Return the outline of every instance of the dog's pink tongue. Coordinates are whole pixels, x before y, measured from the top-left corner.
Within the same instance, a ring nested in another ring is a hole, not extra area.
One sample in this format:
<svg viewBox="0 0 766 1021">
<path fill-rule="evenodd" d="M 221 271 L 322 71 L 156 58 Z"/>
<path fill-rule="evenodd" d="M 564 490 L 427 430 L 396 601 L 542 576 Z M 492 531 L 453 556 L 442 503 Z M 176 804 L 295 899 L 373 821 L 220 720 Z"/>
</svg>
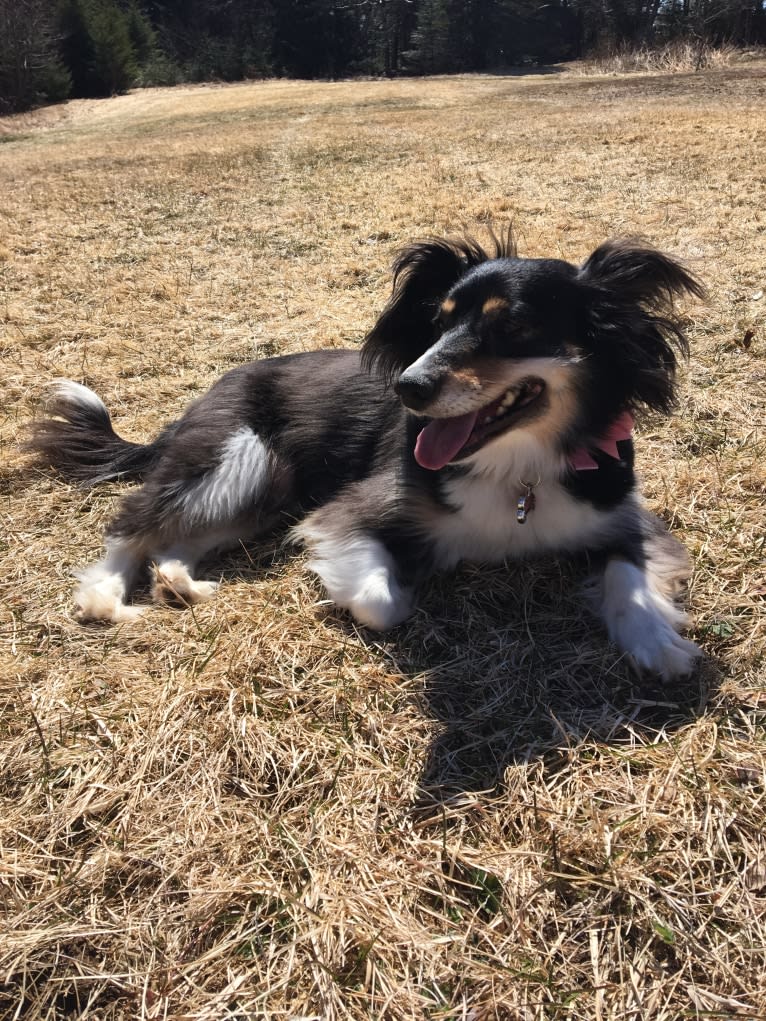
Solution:
<svg viewBox="0 0 766 1021">
<path fill-rule="evenodd" d="M 478 412 L 472 412 L 464 415 L 450 418 L 432 420 L 418 435 L 414 451 L 416 462 L 426 469 L 437 470 L 445 466 L 465 444 L 474 426 Z"/>
</svg>

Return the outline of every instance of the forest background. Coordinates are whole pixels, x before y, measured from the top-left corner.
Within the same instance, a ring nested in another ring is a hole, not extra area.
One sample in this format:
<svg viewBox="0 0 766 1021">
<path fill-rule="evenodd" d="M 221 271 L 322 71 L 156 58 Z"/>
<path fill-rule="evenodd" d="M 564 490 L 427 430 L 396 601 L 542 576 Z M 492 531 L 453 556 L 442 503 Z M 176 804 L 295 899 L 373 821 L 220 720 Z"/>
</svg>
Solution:
<svg viewBox="0 0 766 1021">
<path fill-rule="evenodd" d="M 519 66 L 528 68 L 601 54 L 664 46 L 680 41 L 690 45 L 699 70 L 709 46 L 753 46 L 766 42 L 766 0 L 328 0 L 0 0 L 0 115 L 74 97 L 112 96 L 134 87 L 217 80 L 232 81 L 264 77 L 315 79 L 499 71 Z"/>
</svg>

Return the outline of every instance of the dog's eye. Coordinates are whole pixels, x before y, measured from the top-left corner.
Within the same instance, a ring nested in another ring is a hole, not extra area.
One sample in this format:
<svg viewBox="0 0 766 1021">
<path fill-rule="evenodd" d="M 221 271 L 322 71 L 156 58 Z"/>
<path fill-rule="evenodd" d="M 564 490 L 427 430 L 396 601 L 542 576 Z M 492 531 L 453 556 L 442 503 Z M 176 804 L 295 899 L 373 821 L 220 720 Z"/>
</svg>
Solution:
<svg viewBox="0 0 766 1021">
<path fill-rule="evenodd" d="M 455 317 L 456 301 L 448 296 L 441 303 L 436 311 L 433 322 L 439 329 L 444 330 L 448 329 Z"/>
<path fill-rule="evenodd" d="M 479 332 L 485 351 L 500 355 L 515 351 L 517 347 L 527 339 L 528 333 L 524 325 L 519 323 L 517 319 L 505 311 L 482 316 L 480 323 Z"/>
<path fill-rule="evenodd" d="M 451 313 L 441 308 L 436 313 L 433 321 L 435 326 L 442 331 L 448 329 L 452 317 Z"/>
</svg>

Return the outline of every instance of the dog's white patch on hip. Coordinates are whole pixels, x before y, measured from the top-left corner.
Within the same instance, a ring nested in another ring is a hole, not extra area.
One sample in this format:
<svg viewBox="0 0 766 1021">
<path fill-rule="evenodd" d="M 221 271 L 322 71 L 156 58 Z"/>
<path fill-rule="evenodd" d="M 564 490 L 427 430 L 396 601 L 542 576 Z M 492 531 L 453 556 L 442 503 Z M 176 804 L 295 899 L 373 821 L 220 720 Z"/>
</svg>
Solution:
<svg viewBox="0 0 766 1021">
<path fill-rule="evenodd" d="M 676 631 L 685 623 L 685 614 L 651 585 L 644 571 L 632 563 L 614 558 L 608 564 L 604 574 L 602 612 L 611 639 L 631 656 L 639 667 L 654 671 L 667 680 L 689 674 L 700 651 L 693 643 L 681 637 Z"/>
<path fill-rule="evenodd" d="M 181 500 L 187 522 L 194 525 L 214 525 L 218 522 L 233 520 L 259 498 L 267 483 L 269 472 L 269 450 L 255 432 L 248 427 L 243 427 L 228 437 L 222 446 L 218 464 L 184 492 Z"/>
</svg>

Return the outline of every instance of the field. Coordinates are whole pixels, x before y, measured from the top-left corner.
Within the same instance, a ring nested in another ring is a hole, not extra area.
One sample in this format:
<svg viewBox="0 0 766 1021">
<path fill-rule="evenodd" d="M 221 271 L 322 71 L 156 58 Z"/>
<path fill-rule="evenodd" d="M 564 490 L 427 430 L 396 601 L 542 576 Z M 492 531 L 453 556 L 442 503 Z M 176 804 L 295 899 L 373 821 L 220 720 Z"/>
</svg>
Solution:
<svg viewBox="0 0 766 1021">
<path fill-rule="evenodd" d="M 0 771 L 0 1014 L 3 1018 L 340 1021 L 344 1019 L 593 1019 L 766 1018 L 766 539 L 766 66 L 758 61 L 699 74 L 550 75 L 309 84 L 284 81 L 146 91 L 100 102 L 80 101 L 0 123 L 0 282 L 2 555 Z M 683 307 L 692 349 L 675 418 L 640 423 L 638 458 L 647 499 L 692 551 L 691 634 L 706 652 L 699 672 L 686 683 L 665 688 L 622 661 L 580 599 L 581 566 L 544 561 L 496 569 L 471 564 L 428 585 L 413 620 L 387 635 L 368 634 L 327 604 L 300 551 L 275 538 L 213 562 L 205 575 L 224 582 L 215 600 L 194 610 L 156 609 L 120 628 L 79 627 L 71 618 L 72 571 L 100 556 L 101 532 L 124 486 L 82 490 L 29 463 L 18 442 L 55 376 L 85 381 L 104 398 L 122 435 L 144 441 L 230 366 L 271 354 L 358 344 L 388 297 L 393 253 L 412 238 L 467 230 L 484 238 L 488 223 L 514 226 L 522 254 L 582 260 L 606 237 L 637 234 L 683 259 L 708 285 L 710 299 Z"/>
</svg>

